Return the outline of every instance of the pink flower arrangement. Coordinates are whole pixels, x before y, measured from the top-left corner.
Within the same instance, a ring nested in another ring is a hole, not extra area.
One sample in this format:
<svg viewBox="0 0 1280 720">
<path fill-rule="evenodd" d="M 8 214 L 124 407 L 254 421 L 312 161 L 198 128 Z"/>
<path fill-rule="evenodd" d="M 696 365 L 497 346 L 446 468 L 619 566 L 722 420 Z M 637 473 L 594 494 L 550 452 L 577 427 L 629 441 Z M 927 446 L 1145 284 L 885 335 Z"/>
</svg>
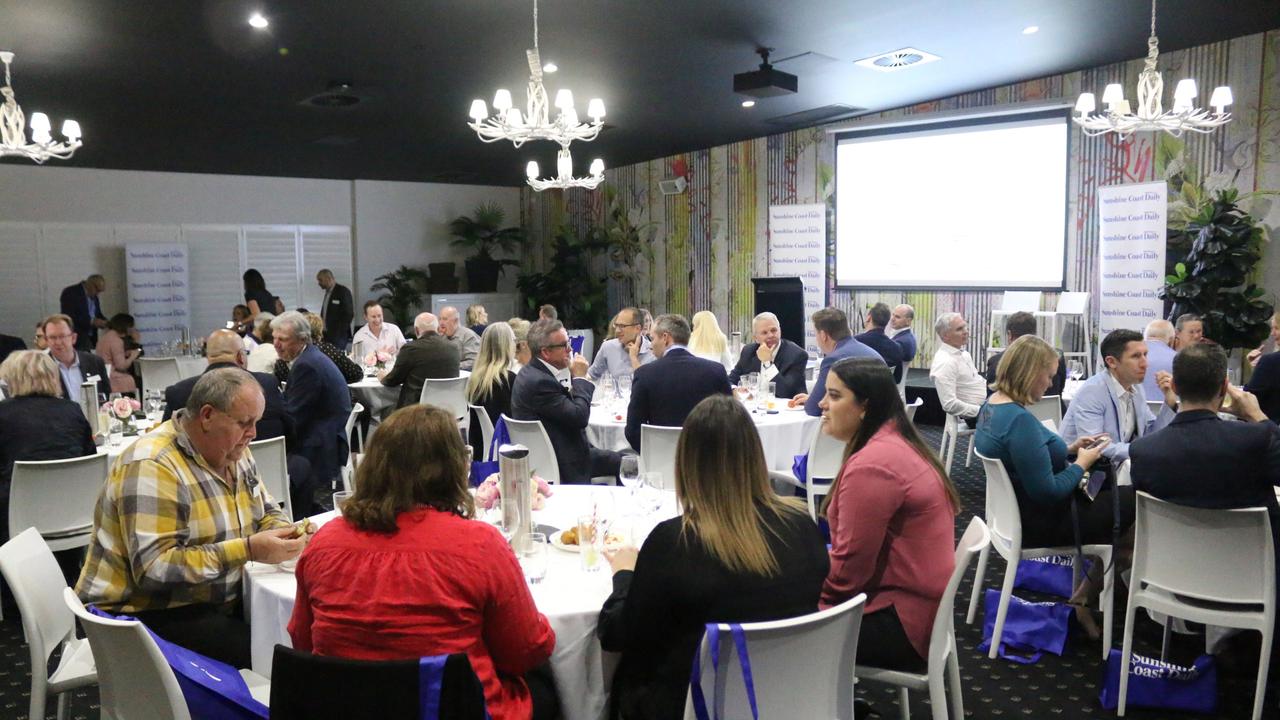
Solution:
<svg viewBox="0 0 1280 720">
<path fill-rule="evenodd" d="M 393 354 L 384 349 L 381 349 L 370 353 L 364 357 L 364 364 L 368 366 L 381 365 L 391 361 Z"/>
<path fill-rule="evenodd" d="M 475 497 L 477 504 L 483 509 L 487 510 L 497 506 L 500 499 L 500 493 L 497 472 L 487 477 L 481 485 L 477 487 Z M 533 499 L 533 510 L 542 510 L 546 498 L 553 494 L 549 483 L 535 474 L 532 479 L 537 483 L 537 492 Z"/>
<path fill-rule="evenodd" d="M 122 420 L 131 417 L 134 412 L 141 409 L 141 403 L 131 398 L 121 397 L 103 404 L 99 410 L 110 413 L 115 417 Z"/>
</svg>

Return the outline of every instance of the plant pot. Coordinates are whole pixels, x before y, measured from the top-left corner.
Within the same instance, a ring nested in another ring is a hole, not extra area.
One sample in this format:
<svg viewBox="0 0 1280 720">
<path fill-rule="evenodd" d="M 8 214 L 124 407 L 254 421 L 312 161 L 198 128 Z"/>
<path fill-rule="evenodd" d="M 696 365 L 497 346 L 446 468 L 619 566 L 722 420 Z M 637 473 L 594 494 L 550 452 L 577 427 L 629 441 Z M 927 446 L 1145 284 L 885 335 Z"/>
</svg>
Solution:
<svg viewBox="0 0 1280 720">
<path fill-rule="evenodd" d="M 437 262 L 428 264 L 428 269 L 431 279 L 435 280 L 455 277 L 456 267 L 456 263 L 452 262 Z"/>
<path fill-rule="evenodd" d="M 467 280 L 467 293 L 490 293 L 496 290 L 501 267 L 501 263 L 491 258 L 476 257 L 465 260 L 465 264 Z"/>
</svg>

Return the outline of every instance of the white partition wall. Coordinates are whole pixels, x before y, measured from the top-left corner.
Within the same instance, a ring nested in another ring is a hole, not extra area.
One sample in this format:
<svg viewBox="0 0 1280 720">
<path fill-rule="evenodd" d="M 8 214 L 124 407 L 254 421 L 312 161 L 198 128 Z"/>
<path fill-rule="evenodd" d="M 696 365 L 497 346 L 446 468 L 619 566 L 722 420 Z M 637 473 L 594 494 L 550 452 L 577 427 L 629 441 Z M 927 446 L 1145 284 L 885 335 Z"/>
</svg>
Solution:
<svg viewBox="0 0 1280 720">
<path fill-rule="evenodd" d="M 231 308 L 243 300 L 240 260 L 241 228 L 230 225 L 182 226 L 182 240 L 188 245 L 190 269 L 190 312 L 193 336 L 204 336 L 216 329 L 224 326 L 231 316 Z"/>
</svg>

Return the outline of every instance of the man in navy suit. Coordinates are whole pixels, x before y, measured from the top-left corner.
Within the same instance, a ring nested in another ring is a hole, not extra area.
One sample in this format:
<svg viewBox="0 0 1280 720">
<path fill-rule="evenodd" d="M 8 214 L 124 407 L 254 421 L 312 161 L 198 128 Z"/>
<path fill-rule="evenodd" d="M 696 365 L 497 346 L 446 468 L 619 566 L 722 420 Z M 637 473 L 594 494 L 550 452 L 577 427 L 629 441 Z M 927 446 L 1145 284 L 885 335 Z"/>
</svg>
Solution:
<svg viewBox="0 0 1280 720">
<path fill-rule="evenodd" d="M 295 311 L 288 311 L 271 320 L 273 343 L 279 358 L 292 364 L 284 397 L 286 412 L 291 418 L 300 447 L 294 450 L 308 460 L 311 472 L 305 480 L 291 479 L 294 513 L 300 515 L 311 515 L 319 510 L 314 501 L 315 491 L 334 478 L 345 461 L 349 448 L 345 429 L 352 407 L 349 389 L 340 371 L 335 364 L 311 343 L 310 325 L 305 316 Z"/>
<path fill-rule="evenodd" d="M 319 271 L 316 278 L 319 286 L 325 293 L 320 313 L 325 325 L 325 338 L 337 348 L 345 350 L 352 338 L 351 325 L 354 315 L 354 306 L 352 292 L 346 287 L 337 283 L 331 269 L 326 268 Z"/>
<path fill-rule="evenodd" d="M 111 391 L 109 379 L 104 362 L 95 353 L 76 350 L 77 334 L 74 330 L 72 318 L 62 314 L 56 314 L 44 319 L 44 331 L 49 354 L 55 361 L 59 371 L 63 397 L 78 403 L 81 401 L 81 385 L 91 377 L 97 377 L 97 393 L 101 395 L 109 395 Z"/>
<path fill-rule="evenodd" d="M 874 350 L 893 371 L 895 383 L 900 380 L 905 369 L 904 364 L 902 347 L 885 333 L 885 329 L 891 321 L 891 311 L 886 303 L 876 303 L 869 310 L 864 320 L 864 326 L 868 330 L 856 336 L 855 340 Z"/>
<path fill-rule="evenodd" d="M 284 401 L 274 377 L 266 373 L 256 372 L 252 374 L 262 388 L 265 404 L 263 416 L 257 421 L 255 441 L 285 436 L 289 445 L 294 443 L 292 420 L 285 411 Z M 208 336 L 205 347 L 208 365 L 204 372 L 227 367 L 246 368 L 243 340 L 235 332 L 228 330 L 217 330 Z M 176 410 L 184 408 L 191 393 L 200 376 L 196 375 L 178 382 L 164 389 L 165 408 L 162 421 L 168 421 Z"/>
<path fill-rule="evenodd" d="M 583 356 L 571 354 L 567 332 L 558 320 L 539 320 L 530 327 L 527 340 L 532 357 L 529 363 L 520 371 L 512 388 L 512 418 L 519 420 L 540 420 L 555 451 L 561 483 L 584 484 L 598 476 L 617 476 L 621 456 L 616 452 L 590 447 L 586 435 L 595 387 L 586 377 L 589 365 Z"/>
<path fill-rule="evenodd" d="M 76 348 L 85 351 L 94 351 L 98 338 L 98 329 L 107 327 L 107 320 L 101 310 L 99 297 L 106 287 L 104 276 L 97 274 L 92 274 L 84 281 L 64 288 L 60 295 L 60 313 L 72 318 L 74 330 L 78 337 Z"/>
<path fill-rule="evenodd" d="M 791 398 L 806 391 L 805 372 L 808 361 L 808 353 L 795 343 L 782 338 L 779 321 L 776 315 L 770 312 L 762 312 L 754 318 L 752 327 L 755 341 L 745 346 L 735 367 L 729 375 L 730 384 L 736 384 L 741 377 L 753 373 L 759 373 L 761 385 L 770 382 L 776 383 L 776 398 Z"/>
<path fill-rule="evenodd" d="M 675 427 L 681 426 L 688 415 L 700 401 L 713 394 L 730 394 L 732 390 L 722 364 L 693 356 L 686 347 L 691 334 L 690 323 L 682 316 L 677 314 L 664 314 L 655 318 L 649 337 L 651 350 L 658 359 L 634 370 L 625 434 L 630 446 L 639 452 L 641 448 L 641 424 Z"/>
<path fill-rule="evenodd" d="M 902 350 L 903 362 L 908 365 L 913 361 L 918 349 L 917 340 L 912 330 L 911 325 L 914 319 L 914 310 L 911 305 L 901 304 L 893 309 L 889 325 L 885 333 L 898 344 Z"/>
<path fill-rule="evenodd" d="M 825 355 L 818 369 L 815 383 L 812 393 L 802 393 L 795 395 L 792 402 L 798 404 L 803 402 L 807 414 L 816 417 L 821 415 L 819 404 L 825 394 L 825 380 L 830 367 L 839 360 L 850 357 L 866 357 L 884 363 L 883 358 L 874 350 L 851 336 L 847 318 L 844 312 L 834 307 L 828 307 L 816 311 L 811 318 L 815 331 L 817 344 Z"/>
</svg>

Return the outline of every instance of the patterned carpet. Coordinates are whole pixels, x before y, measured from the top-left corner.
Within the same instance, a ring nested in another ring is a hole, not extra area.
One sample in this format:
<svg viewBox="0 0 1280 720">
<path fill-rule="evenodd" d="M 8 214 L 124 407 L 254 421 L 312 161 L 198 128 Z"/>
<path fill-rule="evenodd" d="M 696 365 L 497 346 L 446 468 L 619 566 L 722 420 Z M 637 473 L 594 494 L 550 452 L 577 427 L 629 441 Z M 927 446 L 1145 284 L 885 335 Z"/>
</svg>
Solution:
<svg viewBox="0 0 1280 720">
<path fill-rule="evenodd" d="M 1019 665 L 1003 660 L 989 660 L 975 649 L 982 641 L 981 616 L 970 626 L 963 624 L 974 573 L 971 567 L 957 598 L 957 629 L 966 718 L 1113 718 L 1115 713 L 1103 710 L 1097 700 L 1102 672 L 1098 644 L 1081 634 L 1073 635 L 1063 658 L 1047 654 L 1035 665 Z M 8 612 L 0 628 L 0 719 L 26 719 L 30 682 L 29 657 L 17 615 Z M 1253 700 L 1258 644 L 1255 639 L 1219 658 L 1219 718 L 1249 718 Z M 960 459 L 952 472 L 964 505 L 957 521 L 957 534 L 965 527 L 975 512 L 982 512 L 985 480 L 978 464 L 966 469 Z M 895 689 L 863 683 L 860 694 L 871 702 L 886 720 L 898 717 Z M 1135 650 L 1154 657 L 1159 655 L 1160 626 L 1143 619 L 1135 632 Z M 1204 649 L 1201 636 L 1174 636 L 1170 661 L 1189 664 Z M 78 720 L 97 720 L 97 689 L 75 692 L 69 717 Z M 912 693 L 911 712 L 915 718 L 929 718 L 931 712 L 926 693 Z M 986 586 L 994 587 L 1003 576 L 1004 564 L 994 554 L 988 566 Z M 1126 717 L 1143 719 L 1193 716 L 1131 708 Z M 1120 643 L 1126 598 L 1122 589 L 1117 593 L 1116 648 Z M 1272 704 L 1264 713 L 1264 718 L 1280 718 L 1274 684 L 1267 692 Z M 935 446 L 941 429 L 927 426 L 921 428 L 929 442 Z M 1018 595 L 1029 600 L 1051 599 L 1017 590 Z M 47 718 L 54 718 L 56 707 L 51 701 Z"/>
</svg>

